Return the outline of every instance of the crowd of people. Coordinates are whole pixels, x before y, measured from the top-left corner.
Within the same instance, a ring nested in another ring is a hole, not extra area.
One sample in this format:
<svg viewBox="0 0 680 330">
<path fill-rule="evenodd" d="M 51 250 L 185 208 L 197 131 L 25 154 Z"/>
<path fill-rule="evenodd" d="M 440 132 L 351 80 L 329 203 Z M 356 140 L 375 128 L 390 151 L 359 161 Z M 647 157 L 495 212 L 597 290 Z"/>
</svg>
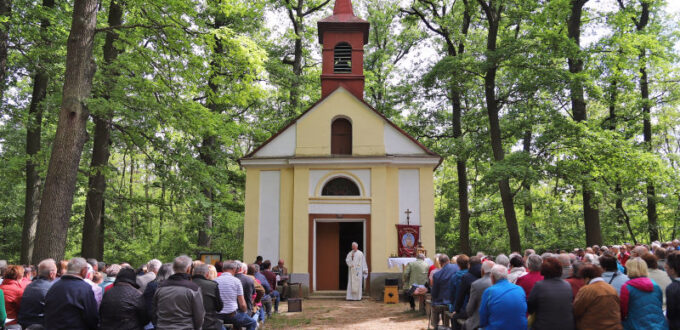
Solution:
<svg viewBox="0 0 680 330">
<path fill-rule="evenodd" d="M 680 329 L 680 240 L 666 243 L 655 242 L 649 245 L 594 246 L 572 251 L 551 251 L 538 255 L 533 249 L 526 249 L 523 255 L 517 252 L 490 257 L 481 252 L 472 257 L 462 254 L 450 258 L 445 254 L 438 254 L 430 267 L 423 261 L 425 257 L 421 255 L 404 269 L 403 280 L 412 310 L 415 306 L 413 296 L 430 293 L 432 304 L 430 318 L 431 325 L 437 329 L 439 324 L 456 329 L 566 329 Z"/>
<path fill-rule="evenodd" d="M 37 267 L 26 265 L 9 265 L 0 259 L 0 329 L 102 329 L 106 330 L 149 329 L 198 329 L 223 330 L 227 324 L 236 328 L 257 329 L 274 313 L 278 313 L 279 302 L 285 297 L 287 286 L 287 270 L 282 259 L 273 269 L 271 262 L 260 257 L 252 265 L 235 260 L 206 264 L 186 256 L 179 256 L 171 263 L 164 264 L 156 258 L 135 270 L 127 263 L 108 265 L 93 259 L 74 258 L 70 260 L 57 262 L 51 259 L 42 260 Z"/>
</svg>

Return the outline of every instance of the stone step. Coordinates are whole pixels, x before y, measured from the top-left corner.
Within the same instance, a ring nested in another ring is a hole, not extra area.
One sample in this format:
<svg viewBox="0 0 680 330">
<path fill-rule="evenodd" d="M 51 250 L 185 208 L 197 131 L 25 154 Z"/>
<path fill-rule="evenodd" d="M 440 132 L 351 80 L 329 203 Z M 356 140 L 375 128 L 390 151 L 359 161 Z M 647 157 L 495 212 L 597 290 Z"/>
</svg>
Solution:
<svg viewBox="0 0 680 330">
<path fill-rule="evenodd" d="M 343 296 L 335 296 L 315 295 L 311 295 L 307 298 L 311 300 L 343 300 L 347 297 Z"/>
<path fill-rule="evenodd" d="M 326 295 L 337 296 L 344 296 L 346 295 L 346 291 L 344 290 L 318 290 L 316 292 L 315 290 L 312 294 Z"/>
<path fill-rule="evenodd" d="M 346 291 L 332 290 L 324 290 L 322 291 L 316 291 L 311 294 L 310 293 L 309 299 L 345 299 L 346 297 Z"/>
<path fill-rule="evenodd" d="M 309 295 L 309 299 L 323 299 L 338 300 L 342 300 L 346 299 L 346 291 L 342 290 L 343 291 L 335 290 L 326 290 L 322 291 L 316 291 Z M 370 297 L 366 295 L 363 295 L 362 298 L 365 299 L 369 299 Z"/>
</svg>

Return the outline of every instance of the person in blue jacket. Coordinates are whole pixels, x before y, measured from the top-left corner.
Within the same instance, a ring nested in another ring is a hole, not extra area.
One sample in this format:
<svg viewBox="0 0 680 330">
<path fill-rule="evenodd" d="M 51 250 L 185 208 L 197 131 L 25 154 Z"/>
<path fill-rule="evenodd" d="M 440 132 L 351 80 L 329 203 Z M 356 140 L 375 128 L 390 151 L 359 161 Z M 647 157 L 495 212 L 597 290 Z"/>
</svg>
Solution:
<svg viewBox="0 0 680 330">
<path fill-rule="evenodd" d="M 460 269 L 458 265 L 450 263 L 449 257 L 445 254 L 441 254 L 439 257 L 439 261 L 442 266 L 442 268 L 434 274 L 431 292 L 432 309 L 438 311 L 444 310 L 448 311 L 450 306 L 455 302 L 452 301 L 453 283 L 453 279 L 455 275 Z M 436 329 L 439 322 L 439 312 L 432 312 L 430 322 Z"/>
<path fill-rule="evenodd" d="M 4 326 L 7 316 L 5 308 L 4 299 L 4 294 L 2 290 L 0 290 L 0 326 L 1 324 L 0 329 Z"/>
<path fill-rule="evenodd" d="M 453 312 L 457 297 L 457 291 L 461 286 L 462 278 L 468 273 L 469 263 L 470 258 L 465 254 L 461 254 L 456 257 L 456 264 L 458 265 L 459 269 L 451 279 L 451 294 L 450 299 L 449 312 Z"/>
<path fill-rule="evenodd" d="M 527 299 L 524 290 L 520 287 L 507 281 L 508 270 L 505 266 L 497 265 L 491 269 L 491 276 L 492 286 L 486 289 L 483 294 L 479 312 L 480 318 L 480 322 L 479 326 L 487 330 L 502 329 L 527 329 Z"/>
<path fill-rule="evenodd" d="M 643 329 L 647 330 L 668 329 L 668 324 L 662 309 L 663 296 L 661 288 L 652 280 L 647 277 L 648 273 L 648 269 L 645 261 L 638 257 L 627 261 L 626 266 L 628 271 L 628 275 L 631 279 L 622 286 L 620 295 L 621 313 L 624 329 Z"/>
<path fill-rule="evenodd" d="M 458 265 L 450 263 L 449 257 L 445 254 L 440 254 L 439 261 L 442 267 L 433 277 L 433 283 L 431 291 L 432 303 L 434 306 L 441 305 L 449 305 L 453 303 L 451 300 L 453 289 L 453 279 L 455 275 L 460 269 Z"/>
</svg>

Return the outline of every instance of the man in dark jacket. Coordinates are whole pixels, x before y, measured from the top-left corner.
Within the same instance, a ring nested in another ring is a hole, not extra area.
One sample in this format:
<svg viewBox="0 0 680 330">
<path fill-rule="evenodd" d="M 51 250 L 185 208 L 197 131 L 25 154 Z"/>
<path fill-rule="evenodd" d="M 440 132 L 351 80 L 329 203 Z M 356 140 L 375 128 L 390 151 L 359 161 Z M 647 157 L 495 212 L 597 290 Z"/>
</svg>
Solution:
<svg viewBox="0 0 680 330">
<path fill-rule="evenodd" d="M 204 321 L 205 311 L 201 292 L 198 285 L 192 282 L 189 274 L 192 264 L 192 260 L 187 256 L 176 257 L 173 263 L 174 274 L 160 284 L 154 296 L 152 320 L 157 329 L 172 330 L 201 329 Z"/>
<path fill-rule="evenodd" d="M 453 318 L 453 329 L 462 329 L 457 320 L 463 320 L 467 319 L 466 306 L 468 302 L 472 283 L 481 277 L 481 257 L 474 256 L 469 259 L 469 271 L 462 277 L 459 285 L 456 291 L 456 297 L 454 307 L 455 314 Z"/>
<path fill-rule="evenodd" d="M 439 258 L 440 265 L 443 267 L 433 275 L 433 281 L 431 293 L 431 299 L 433 308 L 445 308 L 448 312 L 448 306 L 453 303 L 451 300 L 453 288 L 453 278 L 460 269 L 457 264 L 451 264 L 449 257 L 445 254 L 441 254 Z M 436 328 L 439 322 L 439 314 L 434 312 L 430 314 L 432 315 L 431 324 Z"/>
<path fill-rule="evenodd" d="M 433 305 L 445 305 L 452 304 L 451 298 L 452 286 L 452 277 L 461 269 L 455 264 L 451 264 L 449 257 L 445 254 L 441 254 L 439 258 L 440 265 L 443 267 L 433 275 L 433 283 L 431 293 Z"/>
<path fill-rule="evenodd" d="M 91 286 L 83 280 L 88 271 L 88 264 L 84 258 L 72 258 L 67 265 L 67 273 L 61 276 L 60 280 L 53 284 L 47 293 L 45 299 L 45 329 L 67 329 L 71 330 L 84 329 L 97 329 L 99 321 L 97 309 L 97 304 Z"/>
<path fill-rule="evenodd" d="M 101 325 L 100 330 L 131 330 L 143 328 L 150 321 L 146 310 L 142 294 L 138 289 L 139 287 L 136 281 L 136 275 L 134 270 L 129 268 L 123 268 L 118 274 L 112 288 L 106 294 L 103 298 L 100 309 Z"/>
<path fill-rule="evenodd" d="M 209 266 L 205 264 L 202 264 L 195 267 L 193 271 L 192 281 L 198 285 L 201 289 L 205 313 L 203 329 L 208 330 L 222 330 L 223 324 L 217 315 L 223 308 L 223 303 L 220 297 L 220 293 L 218 288 L 218 284 L 214 281 L 207 279 L 209 272 Z"/>
<path fill-rule="evenodd" d="M 274 312 L 278 314 L 278 309 L 280 301 L 280 295 L 278 291 L 276 285 L 277 283 L 276 276 L 278 276 L 271 271 L 271 263 L 269 260 L 265 260 L 262 265 L 261 273 L 262 273 L 268 282 L 272 290 L 270 294 L 272 301 L 274 305 Z M 267 312 L 270 316 L 271 312 L 272 311 L 268 310 Z"/>
<path fill-rule="evenodd" d="M 252 297 L 255 292 L 255 287 L 254 282 L 251 278 L 247 276 L 247 265 L 239 262 L 239 269 L 237 269 L 238 273 L 234 276 L 241 281 L 243 289 L 243 293 L 247 308 L 248 315 L 252 317 L 253 313 L 253 304 Z"/>
<path fill-rule="evenodd" d="M 680 252 L 673 252 L 667 255 L 667 260 L 664 266 L 668 275 L 672 280 L 671 284 L 666 288 L 667 304 L 667 315 L 669 327 L 672 330 L 680 330 Z"/>
<path fill-rule="evenodd" d="M 44 325 L 45 301 L 45 297 L 48 291 L 51 287 L 56 276 L 57 269 L 54 259 L 46 259 L 39 263 L 38 268 L 38 275 L 26 288 L 23 294 L 18 315 L 18 322 L 24 329 L 34 324 Z"/>
</svg>

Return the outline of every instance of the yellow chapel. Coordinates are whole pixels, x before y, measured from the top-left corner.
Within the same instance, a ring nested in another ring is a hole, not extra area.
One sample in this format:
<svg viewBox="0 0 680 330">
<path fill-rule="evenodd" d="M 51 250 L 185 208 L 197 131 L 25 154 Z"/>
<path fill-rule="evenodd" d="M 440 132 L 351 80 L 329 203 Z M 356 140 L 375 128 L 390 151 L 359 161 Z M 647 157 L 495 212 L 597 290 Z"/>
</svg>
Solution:
<svg viewBox="0 0 680 330">
<path fill-rule="evenodd" d="M 323 46 L 322 98 L 305 112 L 240 161 L 246 172 L 244 235 L 244 260 L 250 262 L 259 255 L 275 264 L 280 259 L 284 260 L 293 282 L 301 283 L 305 292 L 347 289 L 347 267 L 343 264 L 353 242 L 357 242 L 367 258 L 369 273 L 366 292 L 377 298 L 383 289 L 385 277 L 395 278 L 399 270 L 388 268 L 388 258 L 397 254 L 398 241 L 396 225 L 403 224 L 420 225 L 420 239 L 426 251 L 435 252 L 434 195 L 433 175 L 442 159 L 381 114 L 364 101 L 363 47 L 368 41 L 369 23 L 353 15 L 351 0 L 336 0 L 333 15 L 318 22 L 320 42 Z"/>
</svg>

